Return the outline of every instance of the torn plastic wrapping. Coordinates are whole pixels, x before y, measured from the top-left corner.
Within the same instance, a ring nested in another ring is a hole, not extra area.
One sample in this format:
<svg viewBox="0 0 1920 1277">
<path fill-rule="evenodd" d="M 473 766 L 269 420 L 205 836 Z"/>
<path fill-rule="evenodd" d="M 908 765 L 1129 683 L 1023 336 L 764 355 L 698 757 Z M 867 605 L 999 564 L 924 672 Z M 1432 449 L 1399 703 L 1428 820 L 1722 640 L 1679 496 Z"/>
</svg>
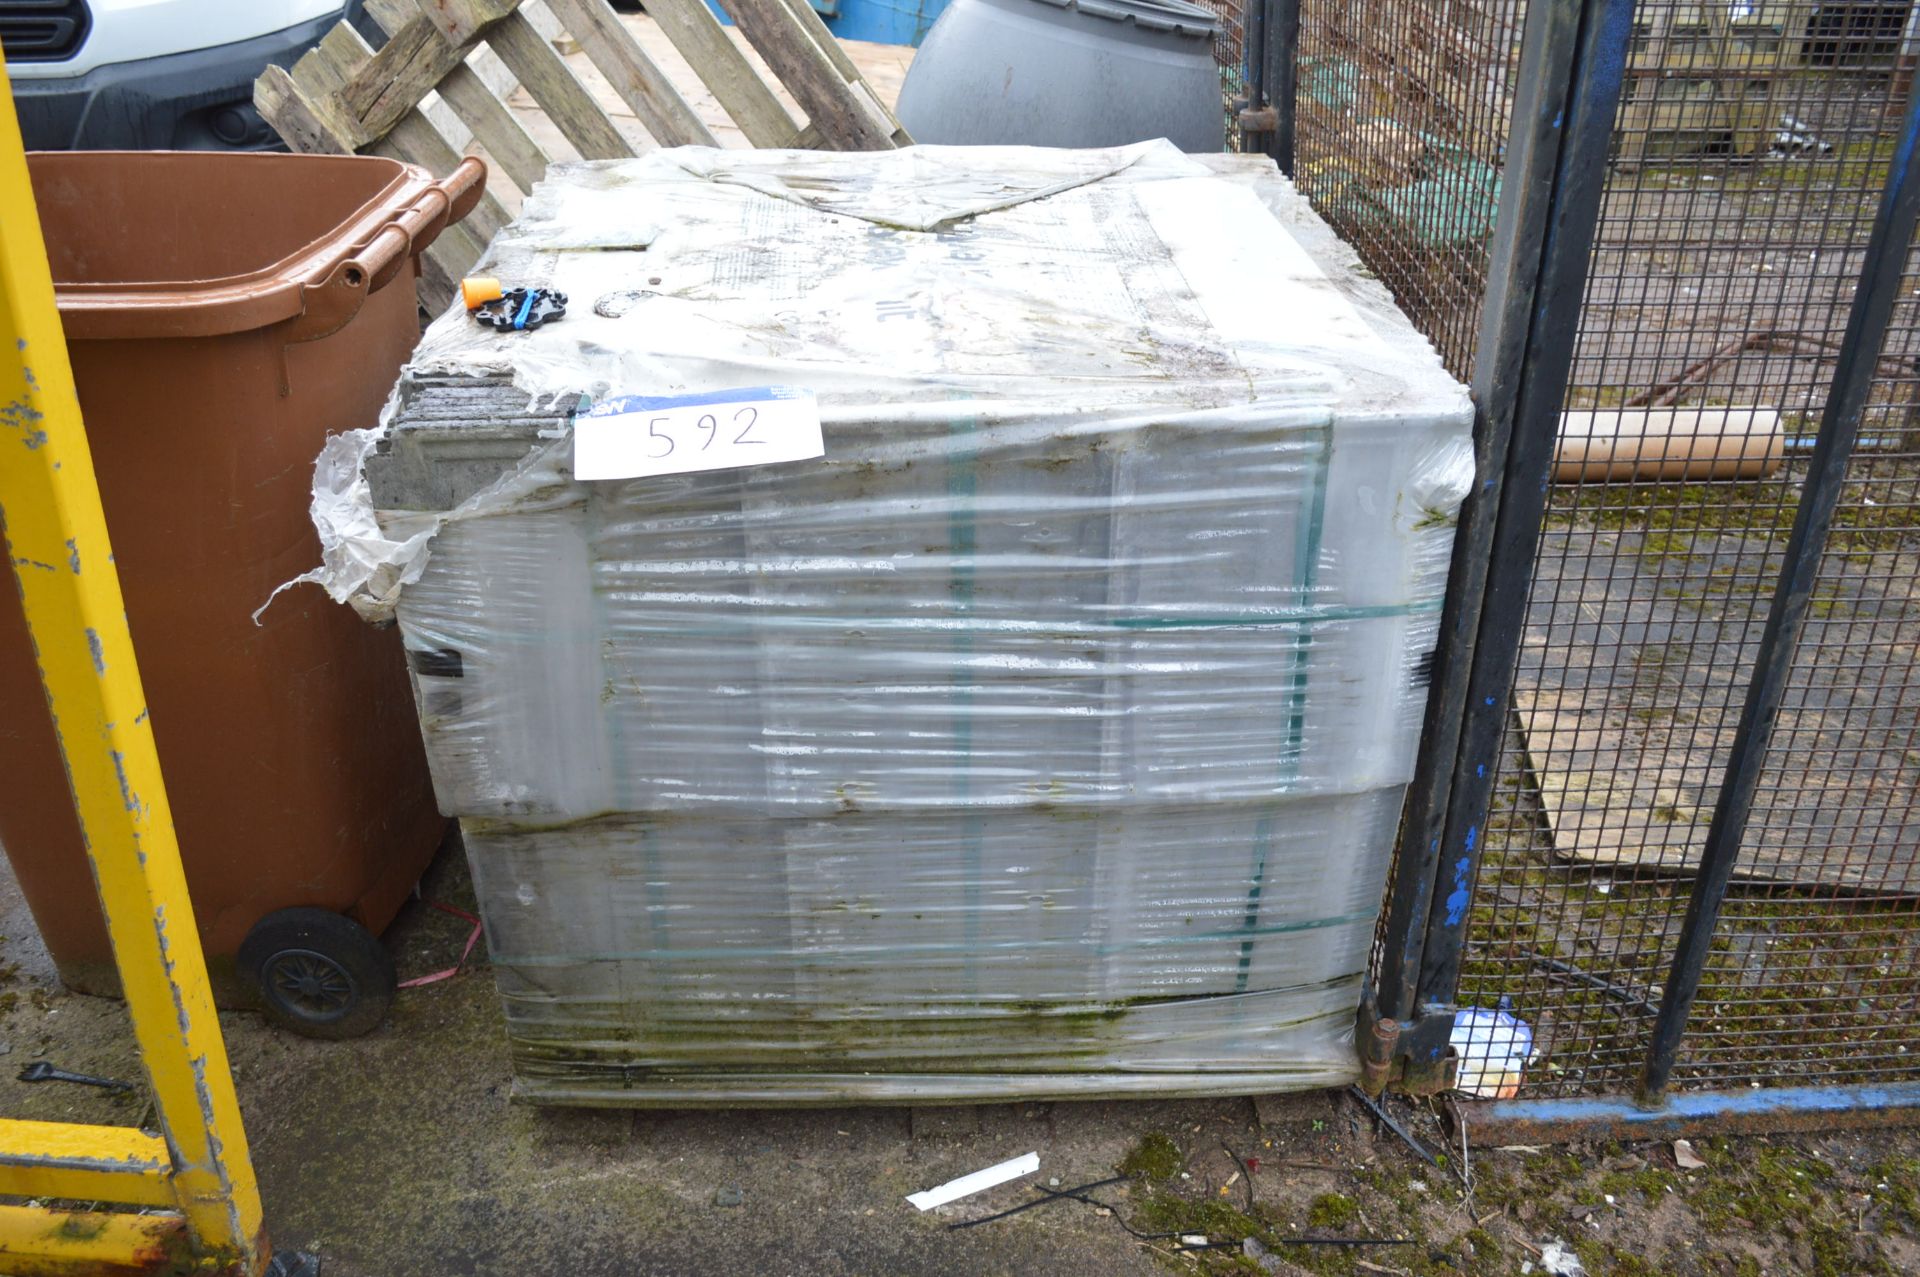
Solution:
<svg viewBox="0 0 1920 1277">
<path fill-rule="evenodd" d="M 1356 1074 L 1349 1032 L 1425 696 L 1457 506 L 1471 480 L 1466 397 L 1387 298 L 1269 166 L 1151 146 L 1089 153 L 931 148 L 871 155 L 680 152 L 556 171 L 492 251 L 491 273 L 566 290 L 578 304 L 565 323 L 507 340 L 443 318 L 422 346 L 354 498 L 395 550 L 358 592 L 397 602 L 442 808 L 462 818 L 524 1095 L 548 1101 L 697 1103 L 1240 1091 L 1334 1084 Z M 818 393 L 828 454 L 818 461 L 588 485 L 571 480 L 566 412 L 582 393 L 681 392 L 778 383 Z M 620 208 L 646 210 L 645 247 L 612 245 Z"/>
<path fill-rule="evenodd" d="M 375 510 L 366 474 L 367 463 L 387 439 L 393 409 L 390 403 L 380 426 L 330 436 L 316 462 L 310 514 L 322 543 L 323 564 L 279 586 L 253 617 L 256 623 L 281 591 L 303 584 L 319 584 L 335 601 L 350 604 L 363 619 L 381 625 L 391 623 L 401 590 L 419 580 L 426 568 L 434 539 L 447 524 L 528 505 L 529 487 L 551 476 L 558 448 L 551 444 L 535 449 L 467 501 L 446 512 Z"/>
<path fill-rule="evenodd" d="M 379 519 L 373 509 L 364 472 L 366 460 L 385 433 L 385 425 L 330 436 L 316 462 L 310 514 L 322 542 L 323 564 L 277 587 L 252 615 L 255 625 L 283 591 L 305 584 L 320 584 L 336 602 L 349 603 L 368 622 L 390 622 L 401 585 L 415 581 L 425 566 L 427 545 L 439 525 L 439 520 Z"/>
</svg>

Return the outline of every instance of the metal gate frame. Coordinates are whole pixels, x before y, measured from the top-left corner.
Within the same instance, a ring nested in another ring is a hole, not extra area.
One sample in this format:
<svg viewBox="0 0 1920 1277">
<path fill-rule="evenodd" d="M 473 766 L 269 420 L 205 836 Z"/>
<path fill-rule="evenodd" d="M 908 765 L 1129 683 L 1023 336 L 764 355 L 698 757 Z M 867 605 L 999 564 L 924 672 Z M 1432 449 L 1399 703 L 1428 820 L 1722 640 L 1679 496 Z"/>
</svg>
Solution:
<svg viewBox="0 0 1920 1277">
<path fill-rule="evenodd" d="M 1455 1001 L 1547 499 L 1555 446 L 1633 28 L 1634 0 L 1533 0 L 1528 10 L 1473 380 L 1477 485 L 1461 512 L 1420 754 L 1408 796 L 1371 977 L 1363 995 L 1356 1033 L 1366 1089 L 1433 1093 L 1453 1086 Z M 1784 1087 L 1761 1091 L 1672 1093 L 1669 1086 L 1811 602 L 1814 583 L 1920 217 L 1920 76 L 1915 79 L 1896 153 L 1890 165 L 1742 713 L 1658 1010 L 1638 1092 L 1632 1097 L 1471 1104 L 1476 1137 L 1591 1135 L 1601 1125 L 1642 1130 L 1843 1124 L 1851 1116 L 1920 1106 L 1920 1084 Z M 1273 126 L 1246 139 L 1290 170 L 1293 157 L 1294 48 L 1301 0 L 1264 0 L 1249 42 L 1254 115 L 1268 107 Z"/>
</svg>

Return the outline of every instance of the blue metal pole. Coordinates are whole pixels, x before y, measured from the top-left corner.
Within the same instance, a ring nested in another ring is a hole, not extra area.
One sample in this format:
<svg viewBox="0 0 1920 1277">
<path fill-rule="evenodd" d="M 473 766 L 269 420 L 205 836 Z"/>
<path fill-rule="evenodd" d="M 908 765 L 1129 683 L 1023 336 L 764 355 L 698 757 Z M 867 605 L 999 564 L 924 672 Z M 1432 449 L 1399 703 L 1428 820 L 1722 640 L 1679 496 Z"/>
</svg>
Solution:
<svg viewBox="0 0 1920 1277">
<path fill-rule="evenodd" d="M 1531 341 L 1549 227 L 1554 219 L 1556 184 L 1584 5 L 1580 0 L 1529 5 L 1522 41 L 1519 77 L 1476 355 L 1474 449 L 1479 483 L 1461 508 L 1418 760 L 1408 794 L 1392 892 L 1386 904 L 1385 949 L 1376 977 L 1375 1014 L 1393 1022 L 1409 1022 L 1417 1012 L 1420 966 L 1462 724 L 1465 720 L 1474 645 L 1481 616 L 1520 387 Z"/>
<path fill-rule="evenodd" d="M 1920 1082 L 1883 1085 L 1780 1087 L 1721 1092 L 1677 1092 L 1654 1110 L 1625 1097 L 1474 1102 L 1460 1105 L 1475 1144 L 1537 1143 L 1614 1138 L 1642 1140 L 1696 1133 L 1779 1132 L 1882 1125 L 1920 1119 Z"/>
<path fill-rule="evenodd" d="M 1507 730 L 1510 693 L 1519 653 L 1569 375 L 1616 115 L 1622 91 L 1633 28 L 1634 0 L 1588 0 L 1566 124 L 1568 135 L 1554 180 L 1558 193 L 1544 251 L 1544 265 L 1534 307 L 1532 338 L 1518 368 L 1513 430 L 1495 537 L 1485 569 L 1487 583 L 1447 814 L 1420 975 L 1421 997 L 1451 1002 L 1457 983 L 1473 888 L 1477 878 L 1498 759 Z"/>
<path fill-rule="evenodd" d="M 1632 27 L 1634 0 L 1557 0 L 1530 8 L 1492 268 L 1474 378 L 1479 485 L 1462 514 L 1420 760 L 1410 792 L 1375 995 L 1378 1018 L 1360 1029 L 1368 1085 L 1391 1073 L 1388 1052 L 1405 1057 L 1409 1076 L 1425 1068 L 1430 1083 L 1447 1052 L 1453 1001 L 1513 680 L 1616 114 L 1624 83 Z"/>
</svg>

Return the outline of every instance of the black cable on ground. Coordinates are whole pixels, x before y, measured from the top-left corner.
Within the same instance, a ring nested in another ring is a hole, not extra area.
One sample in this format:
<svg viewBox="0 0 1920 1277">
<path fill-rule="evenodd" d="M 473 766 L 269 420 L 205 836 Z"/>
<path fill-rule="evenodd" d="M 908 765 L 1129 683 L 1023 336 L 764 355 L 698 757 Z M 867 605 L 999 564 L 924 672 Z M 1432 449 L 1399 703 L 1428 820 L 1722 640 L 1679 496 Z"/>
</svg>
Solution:
<svg viewBox="0 0 1920 1277">
<path fill-rule="evenodd" d="M 1370 1111 L 1411 1149 L 1429 1164 L 1437 1168 L 1441 1165 L 1435 1155 L 1429 1151 L 1397 1120 L 1388 1113 L 1385 1108 L 1355 1085 L 1349 1089 Z"/>
</svg>

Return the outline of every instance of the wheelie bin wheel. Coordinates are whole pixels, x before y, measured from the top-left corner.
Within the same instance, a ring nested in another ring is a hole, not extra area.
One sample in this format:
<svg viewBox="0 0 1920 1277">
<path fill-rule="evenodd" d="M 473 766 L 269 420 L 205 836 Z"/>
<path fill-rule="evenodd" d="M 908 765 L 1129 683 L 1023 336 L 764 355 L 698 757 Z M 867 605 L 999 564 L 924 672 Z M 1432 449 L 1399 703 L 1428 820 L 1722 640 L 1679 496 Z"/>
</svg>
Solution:
<svg viewBox="0 0 1920 1277">
<path fill-rule="evenodd" d="M 379 1025 L 392 1002 L 397 979 L 393 960 L 378 938 L 352 919 L 320 908 L 300 907 L 278 910 L 256 923 L 237 952 L 238 971 L 256 988 L 268 1018 L 299 1034 L 322 1039 L 343 1039 L 363 1035 Z"/>
</svg>

